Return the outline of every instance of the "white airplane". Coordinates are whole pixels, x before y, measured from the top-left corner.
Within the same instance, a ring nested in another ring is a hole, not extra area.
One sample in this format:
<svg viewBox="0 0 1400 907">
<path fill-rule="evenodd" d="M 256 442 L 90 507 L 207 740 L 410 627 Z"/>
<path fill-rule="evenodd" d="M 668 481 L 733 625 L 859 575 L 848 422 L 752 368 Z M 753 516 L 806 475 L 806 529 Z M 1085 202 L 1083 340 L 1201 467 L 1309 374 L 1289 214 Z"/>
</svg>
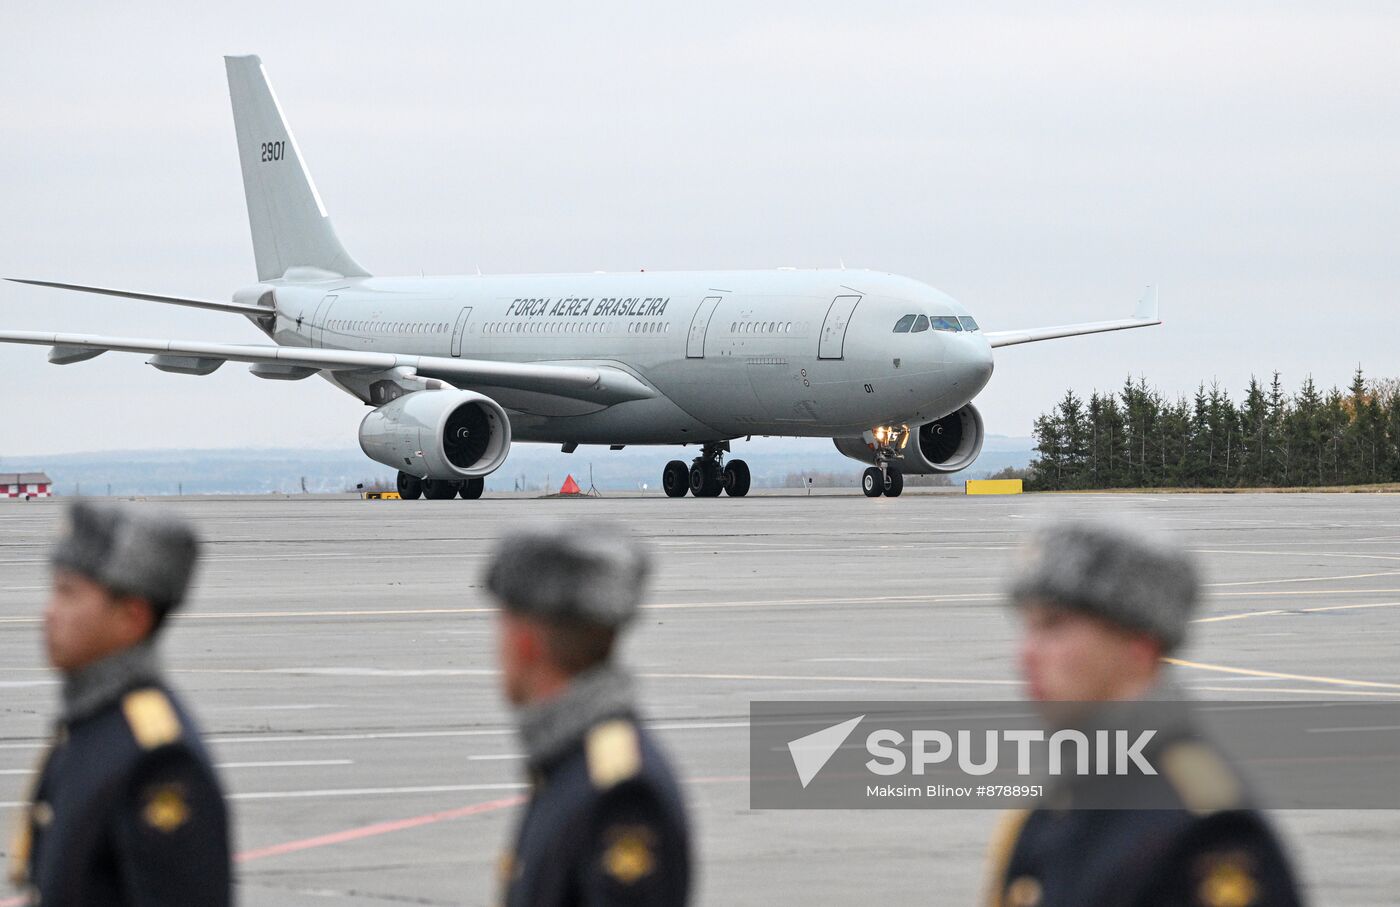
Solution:
<svg viewBox="0 0 1400 907">
<path fill-rule="evenodd" d="M 830 437 L 842 454 L 869 464 L 862 479 L 866 496 L 900 495 L 904 474 L 948 473 L 967 468 L 981 452 L 984 422 L 971 402 L 992 376 L 994 347 L 1160 324 L 1156 290 L 1150 287 L 1130 319 L 1013 331 L 983 331 L 964 306 L 934 288 L 904 277 L 863 270 L 706 271 L 439 277 L 373 277 L 341 246 L 257 55 L 225 58 L 259 282 L 224 303 L 30 279 L 20 283 L 196 307 L 241 315 L 267 335 L 273 344 L 214 343 L 30 332 L 0 332 L 0 341 L 51 346 L 49 362 L 69 365 L 111 351 L 149 353 L 148 365 L 177 374 L 208 375 L 228 361 L 246 362 L 259 378 L 297 380 L 318 374 L 372 408 L 359 427 L 359 443 L 369 458 L 398 470 L 398 491 L 406 498 L 479 498 L 485 477 L 503 465 L 513 440 L 556 443 L 570 453 L 580 444 L 698 445 L 698 457 L 666 463 L 661 484 L 668 496 L 744 496 L 751 478 L 744 460 L 724 459 L 733 439 L 751 435 Z"/>
</svg>

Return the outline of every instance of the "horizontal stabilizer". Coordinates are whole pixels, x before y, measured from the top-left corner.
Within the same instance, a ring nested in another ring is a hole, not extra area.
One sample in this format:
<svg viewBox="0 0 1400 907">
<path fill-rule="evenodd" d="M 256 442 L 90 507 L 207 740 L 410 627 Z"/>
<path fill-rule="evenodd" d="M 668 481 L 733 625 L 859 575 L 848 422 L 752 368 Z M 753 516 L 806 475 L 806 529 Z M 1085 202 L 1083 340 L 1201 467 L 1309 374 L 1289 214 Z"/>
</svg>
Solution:
<svg viewBox="0 0 1400 907">
<path fill-rule="evenodd" d="M 7 281 L 22 284 L 61 289 L 147 301 L 151 301 L 256 316 L 264 316 L 273 314 L 272 310 L 258 306 L 236 303 L 175 297 L 122 290 L 27 279 L 11 278 L 3 278 Z"/>
<path fill-rule="evenodd" d="M 1150 286 L 1137 305 L 1132 318 L 1117 320 L 1008 331 L 990 331 L 984 333 L 992 348 L 1088 334 L 1152 326 L 1161 324 L 1157 286 Z"/>
</svg>

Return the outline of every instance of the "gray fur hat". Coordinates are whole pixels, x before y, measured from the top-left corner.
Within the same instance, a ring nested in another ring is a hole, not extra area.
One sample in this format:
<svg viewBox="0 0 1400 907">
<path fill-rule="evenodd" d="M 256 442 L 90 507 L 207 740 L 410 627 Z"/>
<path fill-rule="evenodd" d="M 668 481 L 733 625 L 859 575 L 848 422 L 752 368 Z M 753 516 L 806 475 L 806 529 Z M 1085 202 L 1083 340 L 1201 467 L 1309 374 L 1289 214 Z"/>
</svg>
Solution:
<svg viewBox="0 0 1400 907">
<path fill-rule="evenodd" d="M 611 628 L 620 628 L 635 616 L 650 569 L 650 558 L 641 544 L 626 531 L 612 524 L 582 522 L 510 533 L 498 542 L 485 575 L 486 586 L 510 612 L 545 620 L 588 623 Z"/>
<path fill-rule="evenodd" d="M 63 529 L 51 551 L 51 562 L 54 567 L 73 571 L 87 577 L 117 593 L 145 598 L 162 614 L 179 606 L 184 601 L 199 555 L 199 540 L 193 528 L 186 522 L 167 516 L 145 516 L 116 506 L 79 502 L 69 507 Z"/>
<path fill-rule="evenodd" d="M 1178 544 L 1122 523 L 1074 521 L 1055 524 L 1036 532 L 1022 553 L 1021 564 L 1010 585 L 1010 595 L 1017 606 L 1038 600 L 1089 613 L 1130 629 L 1146 632 L 1160 640 L 1165 651 L 1174 650 L 1184 639 L 1189 621 L 1199 602 L 1199 581 L 1194 561 Z"/>
</svg>

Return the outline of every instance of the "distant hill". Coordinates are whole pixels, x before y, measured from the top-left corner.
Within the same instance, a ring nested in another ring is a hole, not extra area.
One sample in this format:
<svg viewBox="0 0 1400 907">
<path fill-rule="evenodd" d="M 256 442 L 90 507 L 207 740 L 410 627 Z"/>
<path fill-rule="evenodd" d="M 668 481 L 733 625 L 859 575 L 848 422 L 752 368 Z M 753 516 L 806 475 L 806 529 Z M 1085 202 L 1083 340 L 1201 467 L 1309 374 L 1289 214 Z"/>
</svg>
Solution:
<svg viewBox="0 0 1400 907">
<path fill-rule="evenodd" d="M 127 495 L 288 493 L 353 491 L 357 484 L 391 486 L 395 472 L 366 458 L 357 448 L 343 449 L 259 449 L 112 451 L 0 458 L 0 472 L 39 470 L 49 473 L 58 494 Z M 569 473 L 586 489 L 591 482 L 602 491 L 657 488 L 664 463 L 673 458 L 688 461 L 699 452 L 695 447 L 630 447 L 616 452 L 601 446 L 582 446 L 570 456 L 552 445 L 514 444 L 506 464 L 486 481 L 488 490 L 556 490 Z M 755 487 L 780 487 L 791 474 L 859 474 L 861 465 L 840 455 L 827 439 L 759 439 L 734 442 L 733 454 L 749 462 Z M 954 481 L 985 476 L 1008 466 L 1025 467 L 1033 455 L 1031 438 L 988 437 L 981 456 L 971 469 L 951 477 Z"/>
</svg>

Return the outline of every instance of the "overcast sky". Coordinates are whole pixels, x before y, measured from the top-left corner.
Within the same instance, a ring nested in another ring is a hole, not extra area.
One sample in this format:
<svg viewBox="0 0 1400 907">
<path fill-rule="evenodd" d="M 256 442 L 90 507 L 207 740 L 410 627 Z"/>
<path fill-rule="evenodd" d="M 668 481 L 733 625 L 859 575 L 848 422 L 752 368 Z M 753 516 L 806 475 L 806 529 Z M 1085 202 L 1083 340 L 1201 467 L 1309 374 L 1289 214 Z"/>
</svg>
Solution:
<svg viewBox="0 0 1400 907">
<path fill-rule="evenodd" d="M 344 245 L 374 274 L 850 266 L 902 273 L 953 294 L 991 330 L 1127 316 L 1145 285 L 1160 282 L 1165 327 L 1001 349 L 992 382 L 978 400 L 989 432 L 1022 436 L 1065 389 L 1116 388 L 1131 371 L 1175 394 L 1215 377 L 1237 394 L 1251 374 L 1281 370 L 1290 389 L 1309 372 L 1323 385 L 1344 384 L 1359 362 L 1373 375 L 1400 376 L 1395 354 L 1400 258 L 1400 14 L 1393 4 L 1197 5 L 1051 4 L 853 4 L 562 6 L 527 12 L 491 3 L 431 12 L 375 4 L 239 3 L 224 14 L 190 6 L 10 4 L 0 50 L 0 273 L 222 299 L 255 279 L 222 54 L 260 53 Z M 43 347 L 0 347 L 0 454 L 123 448 L 352 445 L 364 407 L 323 381 L 263 382 L 235 363 L 206 378 L 162 374 L 128 353 L 65 367 L 47 365 Z M 0 284 L 0 327 L 255 343 L 266 338 L 235 316 Z"/>
</svg>

